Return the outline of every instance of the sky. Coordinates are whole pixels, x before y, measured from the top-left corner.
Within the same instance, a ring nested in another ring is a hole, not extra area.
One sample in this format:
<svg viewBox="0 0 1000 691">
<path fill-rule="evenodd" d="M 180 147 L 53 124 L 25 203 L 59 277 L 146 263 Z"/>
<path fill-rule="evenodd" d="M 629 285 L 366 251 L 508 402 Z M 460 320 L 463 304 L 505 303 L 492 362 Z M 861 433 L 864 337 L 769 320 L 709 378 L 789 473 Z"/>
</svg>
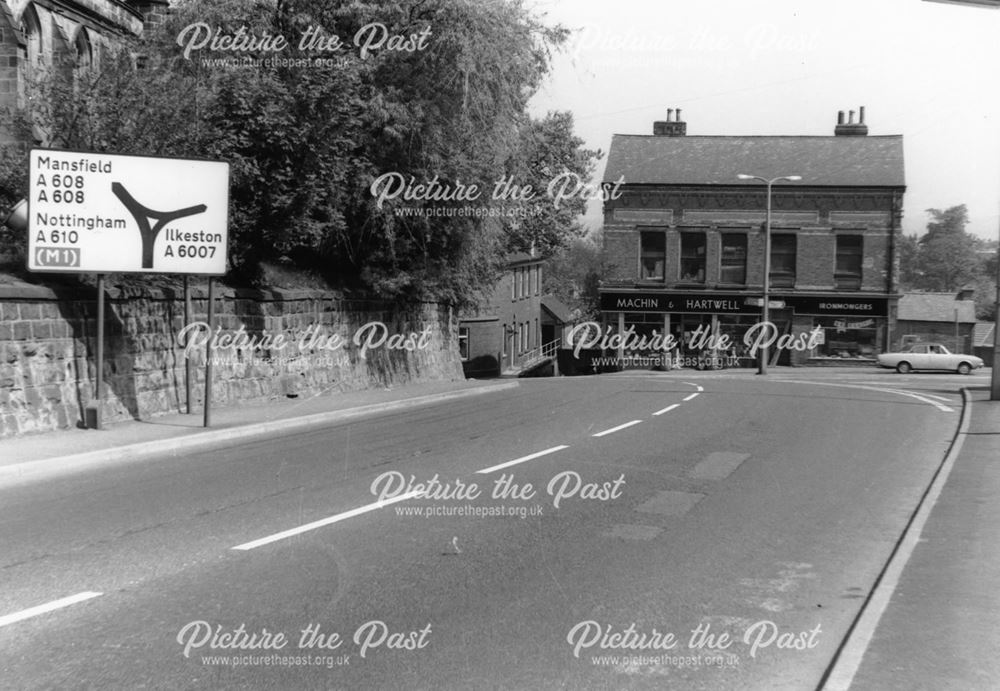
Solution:
<svg viewBox="0 0 1000 691">
<path fill-rule="evenodd" d="M 612 134 L 651 134 L 653 120 L 666 120 L 667 108 L 681 108 L 688 135 L 832 135 L 839 111 L 865 109 L 869 135 L 903 135 L 907 189 L 904 199 L 903 232 L 918 235 L 926 233 L 927 209 L 967 204 L 970 221 L 967 231 L 985 239 L 998 239 L 1000 220 L 1000 11 L 919 0 L 686 0 L 529 0 L 529 5 L 550 24 L 560 24 L 575 31 L 569 42 L 554 57 L 552 74 L 530 105 L 534 116 L 557 110 L 573 112 L 576 131 L 590 149 L 608 150 Z M 600 202 L 588 208 L 587 224 L 600 226 Z M 595 178 L 600 180 L 606 159 L 602 157 Z"/>
</svg>

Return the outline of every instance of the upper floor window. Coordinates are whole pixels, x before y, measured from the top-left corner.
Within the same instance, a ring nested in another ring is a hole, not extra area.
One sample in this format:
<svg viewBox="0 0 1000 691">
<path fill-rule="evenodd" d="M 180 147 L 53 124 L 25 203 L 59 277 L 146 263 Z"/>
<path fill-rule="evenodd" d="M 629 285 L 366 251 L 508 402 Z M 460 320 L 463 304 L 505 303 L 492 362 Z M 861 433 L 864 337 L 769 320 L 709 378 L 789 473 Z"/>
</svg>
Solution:
<svg viewBox="0 0 1000 691">
<path fill-rule="evenodd" d="M 745 284 L 746 280 L 747 245 L 747 235 L 743 233 L 723 233 L 721 237 L 720 283 Z"/>
<path fill-rule="evenodd" d="M 797 238 L 796 234 L 772 234 L 771 239 L 771 253 L 770 284 L 776 286 L 793 287 L 795 283 L 796 273 Z"/>
<path fill-rule="evenodd" d="M 835 285 L 837 289 L 857 290 L 861 288 L 863 248 L 863 239 L 861 235 L 836 235 L 836 244 Z"/>
<path fill-rule="evenodd" d="M 459 327 L 458 342 L 460 359 L 464 361 L 468 360 L 470 356 L 469 345 L 469 327 Z"/>
<path fill-rule="evenodd" d="M 666 250 L 665 233 L 661 231 L 641 231 L 640 236 L 640 280 L 664 280 L 665 274 L 665 264 Z"/>
<path fill-rule="evenodd" d="M 706 246 L 706 237 L 704 232 L 681 232 L 680 280 L 684 282 L 696 282 L 701 283 L 705 281 Z"/>
</svg>

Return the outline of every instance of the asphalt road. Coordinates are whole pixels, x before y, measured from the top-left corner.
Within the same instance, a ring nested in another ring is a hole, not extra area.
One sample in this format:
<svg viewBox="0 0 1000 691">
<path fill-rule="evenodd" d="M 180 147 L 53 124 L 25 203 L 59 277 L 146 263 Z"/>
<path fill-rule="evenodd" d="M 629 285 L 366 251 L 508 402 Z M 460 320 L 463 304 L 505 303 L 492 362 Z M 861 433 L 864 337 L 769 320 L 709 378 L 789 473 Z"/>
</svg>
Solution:
<svg viewBox="0 0 1000 691">
<path fill-rule="evenodd" d="M 974 383 L 970 377 L 837 372 L 806 382 L 791 372 L 763 378 L 691 373 L 641 373 L 524 381 L 518 389 L 208 452 L 108 468 L 0 491 L 0 622 L 33 607 L 79 595 L 79 601 L 0 627 L 0 676 L 3 688 L 186 689 L 620 689 L 812 689 L 817 684 L 944 454 L 958 424 L 957 385 Z"/>
</svg>

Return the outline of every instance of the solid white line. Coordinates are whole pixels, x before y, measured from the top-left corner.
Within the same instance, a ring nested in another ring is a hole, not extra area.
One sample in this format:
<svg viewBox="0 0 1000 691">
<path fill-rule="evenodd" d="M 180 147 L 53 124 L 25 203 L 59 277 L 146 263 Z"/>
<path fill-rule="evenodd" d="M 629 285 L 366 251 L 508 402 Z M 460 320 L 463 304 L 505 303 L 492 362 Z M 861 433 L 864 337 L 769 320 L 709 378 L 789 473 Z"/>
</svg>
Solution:
<svg viewBox="0 0 1000 691">
<path fill-rule="evenodd" d="M 954 409 L 950 408 L 924 396 L 907 391 L 881 387 L 859 385 L 857 384 L 844 384 L 824 382 L 793 380 L 782 380 L 788 383 L 794 383 L 862 389 L 910 397 L 933 406 L 943 412 L 954 412 Z"/>
<path fill-rule="evenodd" d="M 591 435 L 594 437 L 602 437 L 641 423 L 641 420 L 634 420 L 616 427 Z"/>
<path fill-rule="evenodd" d="M 104 593 L 87 591 L 18 612 L 0 617 L 0 627 L 4 626 L 81 602 L 90 599 L 100 596 Z"/>
<path fill-rule="evenodd" d="M 689 401 L 695 398 L 700 394 L 698 393 L 692 393 L 683 399 L 684 402 Z"/>
<path fill-rule="evenodd" d="M 290 537 L 310 531 L 396 503 L 408 500 L 419 496 L 423 493 L 419 491 L 414 491 L 396 497 L 373 503 L 291 529 L 233 547 L 230 549 L 246 551 Z"/>
<path fill-rule="evenodd" d="M 702 386 L 695 383 L 689 382 L 683 382 L 684 384 L 696 387 L 699 393 L 704 391 L 704 389 Z"/>
<path fill-rule="evenodd" d="M 479 474 L 488 474 L 492 472 L 525 462 L 556 452 L 570 447 L 566 445 L 560 445 L 503 463 L 484 469 L 475 472 Z"/>
<path fill-rule="evenodd" d="M 827 675 L 826 681 L 822 687 L 824 691 L 849 691 L 867 649 L 899 583 L 901 576 L 921 537 L 922 532 L 959 456 L 970 424 L 972 400 L 967 388 L 963 390 L 963 408 L 958 431 L 946 456 L 902 537 L 858 617 Z"/>
<path fill-rule="evenodd" d="M 654 416 L 658 416 L 666 413 L 680 406 L 680 404 L 673 404 L 665 408 L 654 413 L 653 414 Z"/>
<path fill-rule="evenodd" d="M 951 403 L 952 399 L 945 397 L 921 391 L 919 395 L 924 397 L 931 398 L 947 403 Z M 907 393 L 912 394 L 917 393 L 912 391 L 904 389 L 885 389 L 889 390 L 902 393 Z"/>
</svg>

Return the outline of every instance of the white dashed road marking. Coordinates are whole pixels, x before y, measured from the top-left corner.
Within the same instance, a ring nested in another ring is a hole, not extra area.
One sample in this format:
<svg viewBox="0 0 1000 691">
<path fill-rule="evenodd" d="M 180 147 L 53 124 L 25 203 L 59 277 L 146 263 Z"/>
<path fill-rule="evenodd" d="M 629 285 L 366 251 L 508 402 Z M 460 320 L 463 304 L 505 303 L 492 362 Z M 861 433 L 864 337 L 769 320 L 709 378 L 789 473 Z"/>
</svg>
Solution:
<svg viewBox="0 0 1000 691">
<path fill-rule="evenodd" d="M 568 445 L 560 445 L 516 459 L 477 471 L 478 474 L 486 474 L 528 461 L 568 448 Z"/>
<path fill-rule="evenodd" d="M 665 408 L 654 413 L 653 414 L 654 416 L 658 416 L 666 413 L 679 407 L 681 404 L 673 404 Z"/>
<path fill-rule="evenodd" d="M 629 422 L 601 432 L 591 435 L 594 437 L 602 437 L 633 426 L 641 423 L 641 420 L 634 420 Z"/>
<path fill-rule="evenodd" d="M 0 617 L 0 627 L 6 626 L 27 619 L 97 597 L 103 594 L 99 592 L 87 591 L 18 612 Z"/>
<path fill-rule="evenodd" d="M 414 491 L 396 497 L 373 503 L 291 529 L 236 546 L 230 549 L 245 551 L 320 528 L 359 515 L 420 496 L 421 491 Z"/>
</svg>

